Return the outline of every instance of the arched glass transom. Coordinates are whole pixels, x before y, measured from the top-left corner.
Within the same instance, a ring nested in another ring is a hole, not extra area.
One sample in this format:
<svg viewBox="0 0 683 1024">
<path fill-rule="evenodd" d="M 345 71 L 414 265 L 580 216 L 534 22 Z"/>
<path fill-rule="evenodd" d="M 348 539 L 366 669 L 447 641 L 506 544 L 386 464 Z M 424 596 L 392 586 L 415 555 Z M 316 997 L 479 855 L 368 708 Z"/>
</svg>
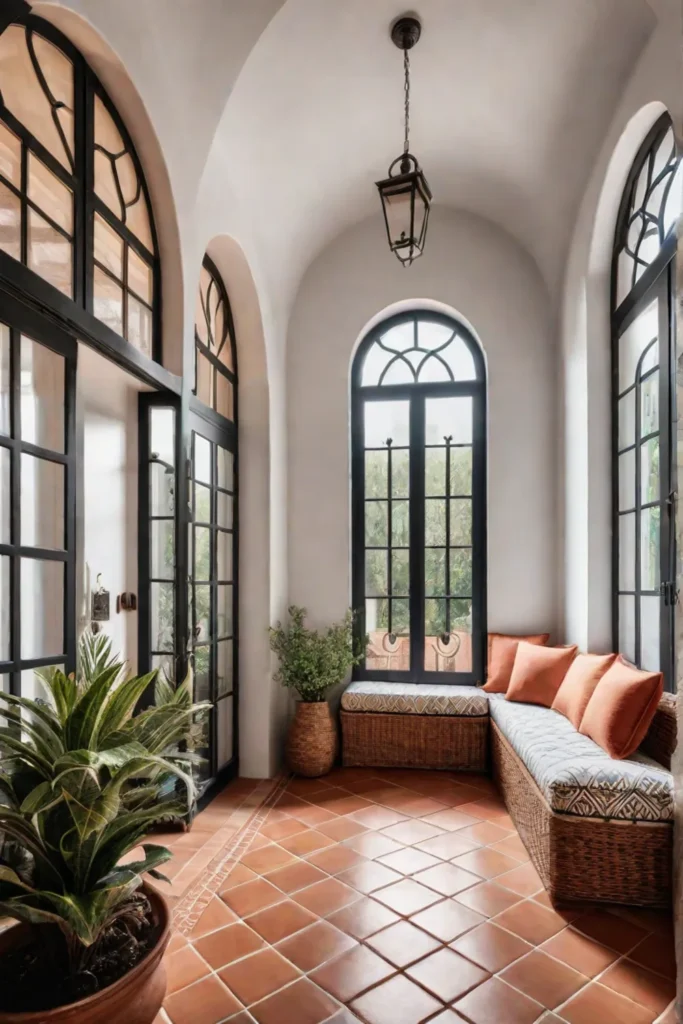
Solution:
<svg viewBox="0 0 683 1024">
<path fill-rule="evenodd" d="M 228 420 L 235 420 L 236 360 L 234 330 L 228 297 L 221 278 L 212 261 L 206 255 L 201 270 L 195 320 L 195 393 L 200 401 Z"/>
<path fill-rule="evenodd" d="M 159 273 L 156 241 L 149 197 L 141 166 L 130 138 L 109 97 L 81 55 L 55 28 L 31 15 L 23 22 L 10 25 L 0 36 L 0 248 L 85 309 L 149 357 L 158 358 Z"/>
<path fill-rule="evenodd" d="M 359 678 L 475 682 L 483 680 L 485 657 L 485 547 L 486 543 L 485 426 L 486 384 L 484 359 L 479 345 L 466 327 L 448 316 L 426 311 L 415 311 L 391 317 L 371 330 L 358 349 L 352 369 L 353 600 L 359 636 L 369 636 L 364 663 L 356 670 Z"/>
<path fill-rule="evenodd" d="M 671 686 L 674 667 L 673 609 L 675 601 L 675 551 L 674 547 L 672 437 L 674 393 L 674 287 L 675 225 L 681 209 L 681 166 L 669 117 L 665 114 L 654 126 L 637 155 L 623 195 L 615 237 L 612 280 L 613 444 L 613 613 L 615 648 L 642 668 L 662 671 Z"/>
</svg>

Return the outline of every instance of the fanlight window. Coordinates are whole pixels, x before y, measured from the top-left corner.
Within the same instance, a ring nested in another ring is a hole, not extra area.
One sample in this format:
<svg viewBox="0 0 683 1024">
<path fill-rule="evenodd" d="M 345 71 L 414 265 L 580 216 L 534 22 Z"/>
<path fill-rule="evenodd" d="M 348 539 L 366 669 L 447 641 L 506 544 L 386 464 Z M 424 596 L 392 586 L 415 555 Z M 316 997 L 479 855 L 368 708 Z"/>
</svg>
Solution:
<svg viewBox="0 0 683 1024">
<path fill-rule="evenodd" d="M 417 317 L 392 327 L 378 337 L 368 350 L 364 360 L 361 383 L 362 387 L 404 384 L 468 381 L 476 379 L 475 365 L 472 353 L 459 330 L 459 326 L 451 326 Z"/>
<path fill-rule="evenodd" d="M 677 152 L 673 129 L 669 118 L 665 117 L 658 123 L 659 129 L 647 151 L 634 168 L 624 198 L 625 207 L 620 214 L 620 226 L 616 242 L 616 257 L 617 263 L 615 308 L 618 308 L 650 265 L 656 260 L 668 236 L 674 231 L 682 207 L 683 170 Z"/>
<path fill-rule="evenodd" d="M 154 355 L 158 299 L 158 261 L 148 193 L 134 148 L 107 95 L 81 56 L 54 28 L 31 16 L 25 24 L 11 24 L 0 36 L 0 248 L 82 306 L 148 356 Z"/>
<path fill-rule="evenodd" d="M 228 296 L 217 270 L 209 258 L 205 257 L 201 271 L 195 322 L 195 393 L 202 402 L 227 419 L 234 420 L 235 416 L 236 361 L 234 331 Z"/>
</svg>

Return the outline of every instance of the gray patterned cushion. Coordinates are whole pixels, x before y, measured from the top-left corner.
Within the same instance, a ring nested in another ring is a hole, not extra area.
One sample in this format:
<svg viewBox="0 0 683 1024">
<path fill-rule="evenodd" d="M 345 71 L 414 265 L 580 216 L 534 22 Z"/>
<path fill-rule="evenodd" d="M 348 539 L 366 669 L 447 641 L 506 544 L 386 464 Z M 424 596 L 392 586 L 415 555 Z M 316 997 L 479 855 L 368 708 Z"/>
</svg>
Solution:
<svg viewBox="0 0 683 1024">
<path fill-rule="evenodd" d="M 565 717 L 552 709 L 509 701 L 501 694 L 489 694 L 491 717 L 535 780 L 553 811 L 579 816 L 651 822 L 673 820 L 673 783 L 671 773 L 640 751 L 626 760 L 615 760 L 589 738 L 578 733 Z"/>
<path fill-rule="evenodd" d="M 341 698 L 342 710 L 354 712 L 375 712 L 431 715 L 488 716 L 487 695 L 480 689 L 468 685 L 417 684 L 363 681 L 351 683 Z"/>
</svg>

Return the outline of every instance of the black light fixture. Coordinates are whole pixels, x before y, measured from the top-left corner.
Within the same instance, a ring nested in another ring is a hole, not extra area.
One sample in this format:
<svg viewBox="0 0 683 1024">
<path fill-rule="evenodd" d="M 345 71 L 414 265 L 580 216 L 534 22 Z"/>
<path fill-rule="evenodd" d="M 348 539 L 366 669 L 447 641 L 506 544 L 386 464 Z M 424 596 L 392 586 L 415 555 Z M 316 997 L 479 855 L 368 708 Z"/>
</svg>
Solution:
<svg viewBox="0 0 683 1024">
<path fill-rule="evenodd" d="M 415 16 L 403 16 L 392 25 L 391 32 L 392 42 L 404 52 L 405 96 L 405 128 L 403 153 L 390 165 L 387 178 L 376 183 L 381 197 L 390 248 L 404 266 L 408 266 L 423 253 L 426 236 L 432 193 L 416 158 L 409 151 L 410 84 L 410 63 L 409 52 L 419 40 L 421 33 L 421 24 Z"/>
</svg>

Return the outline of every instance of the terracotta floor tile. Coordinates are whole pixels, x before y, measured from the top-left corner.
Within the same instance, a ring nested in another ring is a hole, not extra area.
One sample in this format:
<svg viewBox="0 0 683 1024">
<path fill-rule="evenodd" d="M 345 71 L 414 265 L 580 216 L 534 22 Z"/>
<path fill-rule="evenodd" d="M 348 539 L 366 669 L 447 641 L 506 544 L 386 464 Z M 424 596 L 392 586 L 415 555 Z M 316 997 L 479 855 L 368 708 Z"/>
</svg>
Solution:
<svg viewBox="0 0 683 1024">
<path fill-rule="evenodd" d="M 190 938 L 195 939 L 224 927 L 237 921 L 237 916 L 226 905 L 220 898 L 216 896 L 210 902 L 208 906 L 202 913 L 199 920 L 190 933 Z"/>
<path fill-rule="evenodd" d="M 379 830 L 406 820 L 406 816 L 397 812 L 381 806 L 373 806 L 354 813 L 351 818 L 370 829 Z"/>
<path fill-rule="evenodd" d="M 533 865 L 529 862 L 518 866 L 497 876 L 496 883 L 522 896 L 531 896 L 544 887 L 541 879 Z M 501 852 L 490 847 L 491 852 Z M 509 857 L 505 853 L 503 856 Z"/>
<path fill-rule="evenodd" d="M 513 833 L 491 822 L 479 821 L 475 819 L 475 823 L 462 829 L 461 834 L 463 837 L 471 840 L 479 845 L 487 845 L 495 843 L 510 837 Z"/>
<path fill-rule="evenodd" d="M 440 1003 L 403 975 L 397 975 L 363 995 L 352 1003 L 351 1009 L 357 1012 L 367 1024 L 419 1024 L 442 1008 Z"/>
<path fill-rule="evenodd" d="M 452 896 L 470 887 L 480 883 L 479 877 L 453 864 L 447 863 L 441 863 L 436 866 L 426 869 L 413 876 L 414 880 L 431 888 L 445 896 Z"/>
<path fill-rule="evenodd" d="M 376 861 L 363 860 L 349 869 L 337 875 L 339 880 L 366 895 L 376 890 L 401 880 L 402 876 L 397 872 Z"/>
<path fill-rule="evenodd" d="M 350 904 L 359 898 L 359 894 L 348 886 L 334 878 L 327 878 L 293 894 L 296 902 L 320 917 L 324 917 Z"/>
<path fill-rule="evenodd" d="M 460 1023 L 467 1024 L 464 1018 L 451 1009 L 447 1009 L 441 1014 L 430 1020 L 429 1024 L 462 1024 Z"/>
<path fill-rule="evenodd" d="M 264 940 L 248 926 L 240 922 L 213 933 L 196 941 L 194 945 L 196 950 L 212 968 L 217 969 L 242 958 L 264 947 Z"/>
<path fill-rule="evenodd" d="M 379 953 L 392 964 L 401 969 L 418 960 L 439 948 L 440 942 L 432 936 L 407 921 L 399 922 L 377 933 L 366 940 L 367 944 Z"/>
<path fill-rule="evenodd" d="M 565 923 L 559 915 L 530 900 L 523 900 L 493 918 L 494 923 L 509 930 L 523 938 L 533 945 L 538 945 L 565 928 Z"/>
<path fill-rule="evenodd" d="M 263 835 L 273 840 L 278 841 L 305 830 L 306 826 L 301 822 L 295 819 L 287 817 L 283 820 L 265 824 L 261 830 Z"/>
<path fill-rule="evenodd" d="M 319 779 L 295 778 L 287 785 L 287 792 L 306 799 L 314 795 L 331 789 L 327 781 Z"/>
<path fill-rule="evenodd" d="M 450 807 L 432 814 L 424 818 L 427 823 L 438 827 L 447 831 L 452 831 L 459 830 L 466 827 L 476 827 L 479 820 Z"/>
<path fill-rule="evenodd" d="M 540 949 L 590 978 L 594 978 L 604 970 L 617 959 L 618 954 L 587 936 L 570 927 L 563 930 L 543 943 Z"/>
<path fill-rule="evenodd" d="M 353 836 L 361 834 L 366 831 L 366 827 L 355 821 L 341 817 L 328 822 L 324 822 L 319 825 L 317 830 L 328 836 L 336 841 L 340 842 Z"/>
<path fill-rule="evenodd" d="M 309 830 L 302 832 L 282 840 L 280 844 L 288 852 L 297 856 L 303 856 L 333 845 L 334 845 L 334 840 L 327 836 L 310 828 Z"/>
<path fill-rule="evenodd" d="M 266 948 L 224 968 L 219 972 L 219 976 L 229 989 L 246 1006 L 263 999 L 267 996 L 290 983 L 300 976 L 298 969 L 273 949 Z"/>
<path fill-rule="evenodd" d="M 621 1024 L 652 1024 L 653 1017 L 652 1012 L 597 983 L 593 982 L 582 990 L 561 1008 L 562 1019 L 571 1024 Z"/>
<path fill-rule="evenodd" d="M 568 925 L 594 908 L 576 903 L 564 903 L 554 902 L 544 889 L 533 894 L 532 899 L 536 902 L 542 905 L 560 915 Z M 496 882 L 500 883 L 500 878 L 496 878 Z"/>
<path fill-rule="evenodd" d="M 399 920 L 399 916 L 372 898 L 365 897 L 329 917 L 329 922 L 356 939 L 363 940 Z"/>
<path fill-rule="evenodd" d="M 322 804 L 328 809 L 339 815 L 348 815 L 367 808 L 373 806 L 372 803 L 360 795 L 356 794 L 351 794 L 340 789 L 340 794 L 334 799 Z"/>
<path fill-rule="evenodd" d="M 420 843 L 417 847 L 421 851 L 438 857 L 443 860 L 449 860 L 474 851 L 479 848 L 479 844 L 465 838 L 459 831 L 445 833 Z"/>
<path fill-rule="evenodd" d="M 484 847 L 455 858 L 454 863 L 463 868 L 486 879 L 490 879 L 519 867 L 519 863 L 510 857 L 492 850 L 490 847 Z M 539 884 L 534 891 L 541 886 Z"/>
<path fill-rule="evenodd" d="M 246 923 L 268 942 L 273 944 L 300 930 L 316 921 L 316 916 L 292 900 L 288 900 L 264 910 L 248 918 Z"/>
<path fill-rule="evenodd" d="M 500 971 L 516 960 L 532 951 L 533 947 L 523 939 L 487 921 L 463 935 L 452 943 L 452 949 L 492 973 Z"/>
<path fill-rule="evenodd" d="M 196 982 L 210 973 L 210 969 L 208 965 L 191 944 L 166 957 L 165 961 L 168 979 L 167 993 L 171 994 Z"/>
<path fill-rule="evenodd" d="M 521 1024 L 535 1024 L 543 1010 L 542 1006 L 522 993 L 515 990 L 497 978 L 491 978 L 456 1003 L 454 1009 L 463 1014 L 471 1024 Z M 592 1024 L 598 1024 L 597 1018 Z"/>
<path fill-rule="evenodd" d="M 433 953 L 406 970 L 407 975 L 447 1004 L 461 997 L 488 978 L 488 973 L 448 948 L 444 948 Z"/>
<path fill-rule="evenodd" d="M 413 875 L 420 871 L 436 865 L 443 862 L 438 858 L 422 851 L 409 848 L 405 848 L 393 853 L 380 857 L 378 862 L 405 876 Z"/>
<path fill-rule="evenodd" d="M 319 807 L 312 804 L 302 804 L 301 806 L 294 808 L 290 811 L 291 815 L 298 819 L 310 827 L 316 827 L 320 824 L 334 820 L 336 816 L 333 812 L 325 808 Z"/>
<path fill-rule="evenodd" d="M 669 937 L 655 933 L 648 936 L 639 943 L 629 954 L 629 958 L 644 967 L 670 978 L 676 979 L 676 966 L 675 951 L 673 943 Z"/>
<path fill-rule="evenodd" d="M 338 1005 L 333 999 L 306 978 L 303 978 L 262 1001 L 250 1007 L 250 1011 L 259 1024 L 295 1024 L 320 1024 L 333 1014 Z"/>
<path fill-rule="evenodd" d="M 244 884 L 249 881 L 257 879 L 256 873 L 247 868 L 242 863 L 237 863 L 230 872 L 227 878 L 220 888 L 219 893 L 221 895 L 228 890 Z"/>
<path fill-rule="evenodd" d="M 327 808 L 335 800 L 346 797 L 350 795 L 338 786 L 328 784 L 325 788 L 320 788 L 315 794 L 305 795 L 304 799 L 315 805 Z"/>
<path fill-rule="evenodd" d="M 293 862 L 295 857 L 288 851 L 275 843 L 255 851 L 247 853 L 242 859 L 241 863 L 258 874 L 262 875 Z"/>
<path fill-rule="evenodd" d="M 483 796 L 470 803 L 461 805 L 461 810 L 465 813 L 469 814 L 481 820 L 491 820 L 495 822 L 497 818 L 509 818 L 504 804 L 501 799 Z"/>
<path fill-rule="evenodd" d="M 335 875 L 359 864 L 368 863 L 367 859 L 341 843 L 316 852 L 307 856 L 307 861 L 328 874 Z"/>
<path fill-rule="evenodd" d="M 640 927 L 614 915 L 605 910 L 596 910 L 576 919 L 573 923 L 574 928 L 606 946 L 624 954 L 633 949 L 646 935 L 645 930 Z"/>
<path fill-rule="evenodd" d="M 408 801 L 401 805 L 401 813 L 415 817 L 423 818 L 447 809 L 445 805 L 432 798 L 423 796 L 416 799 Z"/>
<path fill-rule="evenodd" d="M 276 949 L 305 973 L 312 970 L 329 960 L 357 946 L 357 941 L 326 921 L 319 922 L 291 936 L 276 945 Z"/>
<path fill-rule="evenodd" d="M 310 976 L 313 981 L 336 998 L 346 1003 L 396 972 L 394 966 L 363 945 L 359 945 L 348 952 L 316 969 Z"/>
<path fill-rule="evenodd" d="M 362 1024 L 359 1018 L 347 1008 L 343 1008 L 329 1020 L 326 1024 Z"/>
<path fill-rule="evenodd" d="M 403 849 L 401 845 L 385 836 L 372 831 L 353 837 L 344 841 L 344 845 L 356 851 L 356 852 L 369 859 L 375 859 Z"/>
<path fill-rule="evenodd" d="M 176 951 L 185 947 L 189 941 L 187 937 L 176 931 L 172 931 L 166 951 L 166 956 L 169 956 Z"/>
<path fill-rule="evenodd" d="M 405 878 L 374 893 L 374 898 L 399 914 L 407 917 L 431 905 L 441 898 L 439 894 L 413 880 Z"/>
<path fill-rule="evenodd" d="M 412 819 L 398 823 L 382 830 L 382 834 L 407 846 L 416 844 L 444 833 L 444 830 L 416 819 Z"/>
<path fill-rule="evenodd" d="M 218 1024 L 241 1010 L 242 1006 L 217 976 L 213 975 L 167 997 L 164 1007 L 173 1024 Z"/>
<path fill-rule="evenodd" d="M 518 960 L 503 971 L 500 976 L 505 981 L 543 1005 L 547 1009 L 554 1010 L 588 983 L 588 978 L 542 952 L 534 950 L 522 959 Z"/>
<path fill-rule="evenodd" d="M 628 959 L 623 959 L 607 970 L 600 978 L 600 984 L 609 988 L 658 1014 L 664 1012 L 676 994 L 676 985 L 674 980 L 654 973 Z"/>
<path fill-rule="evenodd" d="M 511 835 L 504 839 L 490 844 L 494 849 L 510 856 L 522 863 L 527 863 L 530 859 L 528 853 L 521 838 L 517 835 Z"/>
<path fill-rule="evenodd" d="M 285 893 L 289 894 L 310 885 L 327 877 L 326 873 L 304 860 L 296 860 L 293 864 L 270 873 L 266 876 L 268 881 L 279 888 Z"/>
<path fill-rule="evenodd" d="M 518 903 L 520 899 L 517 895 L 499 886 L 494 882 L 482 882 L 482 883 L 459 893 L 455 896 L 457 901 L 487 917 L 494 917 Z"/>
<path fill-rule="evenodd" d="M 463 934 L 483 923 L 486 918 L 452 899 L 448 899 L 412 916 L 411 921 L 445 943 L 450 943 Z"/>
<path fill-rule="evenodd" d="M 673 941 L 673 920 L 671 911 L 657 910 L 650 908 L 612 905 L 608 908 L 612 914 L 630 921 L 650 932 L 655 932 L 666 935 Z"/>
<path fill-rule="evenodd" d="M 284 899 L 283 893 L 273 885 L 265 879 L 259 879 L 220 893 L 221 897 L 239 917 L 244 918 L 266 907 Z"/>
</svg>

